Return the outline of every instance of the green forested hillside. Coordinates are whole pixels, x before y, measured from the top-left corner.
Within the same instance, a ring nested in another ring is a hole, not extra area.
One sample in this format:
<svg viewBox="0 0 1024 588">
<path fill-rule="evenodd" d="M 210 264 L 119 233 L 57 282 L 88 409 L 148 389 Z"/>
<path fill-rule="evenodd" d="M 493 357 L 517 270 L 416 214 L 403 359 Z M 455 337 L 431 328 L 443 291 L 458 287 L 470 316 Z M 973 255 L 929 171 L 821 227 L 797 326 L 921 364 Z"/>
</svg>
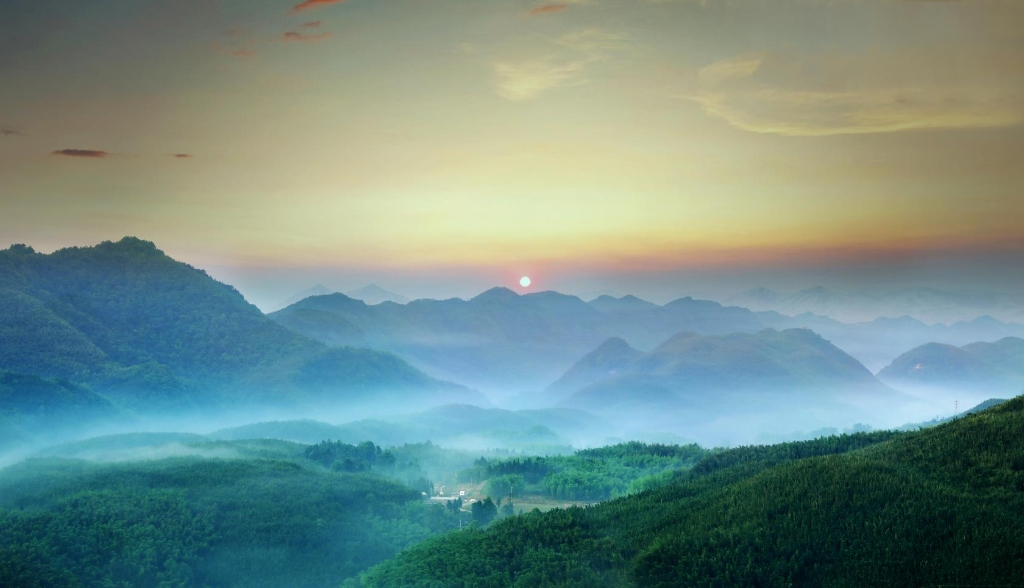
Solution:
<svg viewBox="0 0 1024 588">
<path fill-rule="evenodd" d="M 88 389 L 64 379 L 46 379 L 36 376 L 0 371 L 0 415 L 43 418 L 54 424 L 67 417 L 78 418 L 100 415 L 112 415 L 117 411 L 108 401 Z"/>
<path fill-rule="evenodd" d="M 138 411 L 200 405 L 226 400 L 253 402 L 296 402 L 305 399 L 365 399 L 385 390 L 411 401 L 433 395 L 475 400 L 480 398 L 465 389 L 432 380 L 394 355 L 362 349 L 331 348 L 286 329 L 270 320 L 231 287 L 214 280 L 204 272 L 170 258 L 149 242 L 127 237 L 118 242 L 105 242 L 93 247 L 71 247 L 44 256 L 23 245 L 0 251 L 0 369 L 47 378 L 69 378 Z"/>
<path fill-rule="evenodd" d="M 538 494 L 557 500 L 600 501 L 663 483 L 677 473 L 687 470 L 709 453 L 695 444 L 680 446 L 630 442 L 611 446 L 580 450 L 571 455 L 514 457 L 501 459 L 479 458 L 472 467 L 459 473 L 458 482 L 486 483 L 485 492 L 495 499 L 511 495 Z"/>
<path fill-rule="evenodd" d="M 39 587 L 161 586 L 308 587 L 336 586 L 360 571 L 433 534 L 459 526 L 456 516 L 440 506 L 423 502 L 418 491 L 370 473 L 333 472 L 302 456 L 303 446 L 279 442 L 194 443 L 189 451 L 233 456 L 214 458 L 191 456 L 108 464 L 57 458 L 32 459 L 0 471 L 0 586 Z M 110 438 L 92 449 L 140 449 L 140 438 Z"/>
<path fill-rule="evenodd" d="M 712 467 L 698 466 L 678 480 L 656 489 L 592 507 L 530 514 L 501 520 L 485 530 L 470 529 L 427 541 L 370 571 L 361 580 L 366 587 L 633 586 L 1009 586 L 1024 583 L 1024 426 L 1024 399 L 1018 398 L 994 408 L 919 432 L 874 437 L 858 435 L 737 452 L 732 458 L 720 453 Z"/>
<path fill-rule="evenodd" d="M 112 420 L 122 416 L 120 411 L 105 398 L 85 387 L 71 382 L 64 378 L 51 379 L 0 370 L 0 453 L 33 441 L 40 429 L 52 434 L 56 430 L 67 432 L 80 430 L 90 422 Z"/>
</svg>

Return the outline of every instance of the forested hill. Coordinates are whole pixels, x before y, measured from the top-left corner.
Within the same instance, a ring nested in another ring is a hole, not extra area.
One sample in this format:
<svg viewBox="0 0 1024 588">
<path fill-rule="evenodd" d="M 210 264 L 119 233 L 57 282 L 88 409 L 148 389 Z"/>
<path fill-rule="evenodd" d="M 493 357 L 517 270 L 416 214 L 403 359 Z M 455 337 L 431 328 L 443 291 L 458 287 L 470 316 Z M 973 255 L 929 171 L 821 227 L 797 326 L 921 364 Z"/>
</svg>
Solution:
<svg viewBox="0 0 1024 588">
<path fill-rule="evenodd" d="M 47 378 L 66 378 L 133 405 L 201 403 L 218 398 L 280 400 L 314 397 L 338 398 L 380 390 L 437 391 L 458 389 L 431 379 L 391 354 L 348 348 L 331 348 L 281 327 L 267 318 L 231 287 L 182 262 L 174 261 L 149 242 L 127 236 L 119 242 L 104 242 L 94 247 L 66 248 L 44 256 L 21 244 L 0 252 L 0 369 Z"/>
<path fill-rule="evenodd" d="M 903 354 L 880 372 L 879 377 L 896 385 L 906 386 L 977 390 L 996 393 L 1019 393 L 1024 387 L 1024 339 L 1016 337 L 1007 337 L 991 343 L 977 342 L 959 347 L 934 343 L 919 346 Z"/>
<path fill-rule="evenodd" d="M 693 416 L 699 411 L 715 411 L 704 420 L 751 410 L 766 414 L 780 398 L 788 405 L 800 405 L 844 411 L 868 398 L 886 403 L 897 403 L 905 400 L 900 394 L 881 383 L 859 362 L 809 329 L 766 330 L 753 334 L 705 335 L 689 332 L 678 333 L 648 353 L 640 353 L 619 340 L 610 340 L 583 358 L 547 390 L 565 406 L 613 414 L 631 411 L 646 414 L 682 410 Z"/>
<path fill-rule="evenodd" d="M 1024 399 L 1019 397 L 993 408 L 923 431 L 896 435 L 835 437 L 799 444 L 739 450 L 732 460 L 720 453 L 711 467 L 701 467 L 664 487 L 591 507 L 528 514 L 499 521 L 486 530 L 472 529 L 429 540 L 370 571 L 361 581 L 365 587 L 576 586 L 935 586 L 939 585 L 1014 586 L 1024 584 L 1024 426 Z M 864 447 L 862 441 L 880 441 Z"/>
<path fill-rule="evenodd" d="M 63 448 L 63 453 L 127 460 L 110 462 L 50 457 L 28 460 L 0 471 L 0 586 L 23 588 L 84 587 L 269 588 L 321 588 L 335 585 L 430 535 L 459 527 L 458 515 L 421 499 L 421 491 L 384 477 L 360 459 L 342 459 L 338 468 L 328 459 L 339 452 L 391 456 L 370 443 L 356 447 L 327 444 L 312 447 L 271 440 L 212 442 L 193 435 L 139 434 L 101 438 Z"/>
</svg>

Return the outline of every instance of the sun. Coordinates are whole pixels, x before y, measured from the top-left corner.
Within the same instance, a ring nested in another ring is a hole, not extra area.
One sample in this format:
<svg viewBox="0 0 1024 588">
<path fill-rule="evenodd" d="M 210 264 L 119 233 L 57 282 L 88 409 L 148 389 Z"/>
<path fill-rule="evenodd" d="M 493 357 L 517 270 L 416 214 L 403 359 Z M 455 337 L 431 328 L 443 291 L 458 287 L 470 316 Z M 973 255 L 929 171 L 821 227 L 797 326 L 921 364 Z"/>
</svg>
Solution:
<svg viewBox="0 0 1024 588">
<path fill-rule="evenodd" d="M 531 283 L 531 279 L 527 276 L 522 276 L 519 281 L 520 285 L 524 288 L 529 287 Z"/>
</svg>

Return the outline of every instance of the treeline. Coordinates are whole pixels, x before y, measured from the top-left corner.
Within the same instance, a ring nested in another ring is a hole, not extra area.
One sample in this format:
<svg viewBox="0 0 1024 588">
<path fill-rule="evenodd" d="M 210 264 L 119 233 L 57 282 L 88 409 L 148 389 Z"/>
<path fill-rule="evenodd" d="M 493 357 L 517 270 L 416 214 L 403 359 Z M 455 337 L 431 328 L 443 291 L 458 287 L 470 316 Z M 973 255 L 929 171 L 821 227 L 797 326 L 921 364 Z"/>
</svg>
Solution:
<svg viewBox="0 0 1024 588">
<path fill-rule="evenodd" d="M 487 481 L 486 493 L 491 496 L 513 496 L 522 492 L 536 492 L 552 498 L 563 500 L 598 501 L 646 488 L 655 479 L 660 479 L 665 473 L 691 467 L 706 455 L 707 451 L 695 444 L 681 446 L 630 442 L 602 448 L 581 450 L 567 456 L 521 457 L 506 459 L 478 459 L 471 468 L 459 473 L 459 481 L 475 483 Z"/>
<path fill-rule="evenodd" d="M 394 468 L 396 461 L 395 456 L 389 451 L 383 450 L 372 442 L 366 441 L 355 445 L 327 440 L 318 444 L 307 447 L 303 453 L 305 457 L 333 470 L 338 471 L 357 472 L 370 470 L 374 465 L 386 469 Z"/>
<path fill-rule="evenodd" d="M 486 529 L 455 533 L 426 541 L 363 575 L 361 587 L 578 586 L 851 586 L 1024 585 L 1024 419 L 1024 400 L 1019 398 L 993 409 L 918 432 L 899 434 L 867 434 L 721 453 L 670 484 L 592 507 L 566 509 L 501 519 Z"/>
</svg>

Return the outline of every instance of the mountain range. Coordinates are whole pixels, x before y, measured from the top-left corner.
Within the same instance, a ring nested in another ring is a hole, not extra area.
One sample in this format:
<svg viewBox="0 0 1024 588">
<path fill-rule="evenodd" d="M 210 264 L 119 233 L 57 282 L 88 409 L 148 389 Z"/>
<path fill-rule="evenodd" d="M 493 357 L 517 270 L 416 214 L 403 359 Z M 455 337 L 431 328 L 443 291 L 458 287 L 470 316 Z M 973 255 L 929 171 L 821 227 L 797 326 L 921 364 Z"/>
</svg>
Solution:
<svg viewBox="0 0 1024 588">
<path fill-rule="evenodd" d="M 779 329 L 792 328 L 809 328 L 820 334 L 876 372 L 886 366 L 905 351 L 927 343 L 941 343 L 960 346 L 981 341 L 993 342 L 1009 336 L 1024 337 L 1024 325 L 1017 323 L 1005 323 L 989 316 L 981 316 L 969 321 L 959 321 L 948 325 L 940 323 L 928 324 L 906 315 L 895 318 L 879 318 L 866 322 L 846 324 L 824 316 L 807 313 L 791 317 L 771 311 L 756 312 L 757 317 L 765 326 Z"/>
<path fill-rule="evenodd" d="M 356 345 L 392 351 L 433 376 L 463 383 L 499 397 L 542 390 L 582 356 L 610 337 L 619 337 L 636 349 L 650 350 L 681 330 L 702 334 L 754 333 L 766 329 L 810 328 L 876 372 L 907 350 L 932 341 L 960 345 L 978 341 L 994 341 L 1007 336 L 1024 336 L 1024 324 L 1004 323 L 987 315 L 951 324 L 928 324 L 906 315 L 850 324 L 810 312 L 791 317 L 774 311 L 753 312 L 745 308 L 685 297 L 661 306 L 633 296 L 612 297 L 604 294 L 588 302 L 552 291 L 521 295 L 504 288 L 494 288 L 469 300 L 417 300 L 403 305 L 386 303 L 370 305 L 342 294 L 318 295 L 307 298 L 268 316 L 286 327 L 331 345 Z"/>
<path fill-rule="evenodd" d="M 166 256 L 151 243 L 130 237 L 92 247 L 73 247 L 45 255 L 19 244 L 0 253 L 0 419 L 29 422 L 39 414 L 58 415 L 62 402 L 70 412 L 87 405 L 91 414 L 116 419 L 170 411 L 249 406 L 349 408 L 376 403 L 413 412 L 444 404 L 488 405 L 488 398 L 462 386 L 466 384 L 524 408 L 561 406 L 610 413 L 623 407 L 690 422 L 714 404 L 732 409 L 725 399 L 741 393 L 743 410 L 771 404 L 772 392 L 786 390 L 808 402 L 796 403 L 802 412 L 812 411 L 817 401 L 835 409 L 839 399 L 890 398 L 893 393 L 856 360 L 877 371 L 911 348 L 927 343 L 973 344 L 955 353 L 974 362 L 966 374 L 987 374 L 973 385 L 1007 384 L 991 393 L 1014 393 L 1014 368 L 998 358 L 976 359 L 983 342 L 1024 335 L 1024 326 L 987 317 L 948 325 L 929 325 L 908 316 L 851 324 L 811 313 L 791 317 L 772 311 L 758 311 L 685 297 L 661 306 L 632 296 L 600 296 L 588 302 L 552 291 L 522 295 L 496 287 L 473 298 L 370 304 L 339 293 L 311 295 L 272 315 L 264 315 L 230 286 L 215 281 L 204 272 Z M 895 363 L 883 378 L 899 389 L 921 374 L 901 374 Z"/>
<path fill-rule="evenodd" d="M 348 297 L 365 302 L 370 305 L 375 305 L 385 302 L 394 302 L 398 304 L 405 304 L 410 300 L 400 294 L 386 290 L 375 284 L 371 284 L 362 288 L 345 293 Z M 299 292 L 278 304 L 277 309 L 285 308 L 308 297 L 328 295 L 337 292 L 321 284 L 317 284 L 311 288 Z"/>
<path fill-rule="evenodd" d="M 546 390 L 562 407 L 582 408 L 606 415 L 638 415 L 650 423 L 667 419 L 695 423 L 739 415 L 787 413 L 791 418 L 806 409 L 860 414 L 869 404 L 894 406 L 909 399 L 879 381 L 859 362 L 812 331 L 805 329 L 774 330 L 768 329 L 753 334 L 703 335 L 690 332 L 679 332 L 648 353 L 640 352 L 621 339 L 610 339 L 582 358 Z"/>
<path fill-rule="evenodd" d="M 753 332 L 762 328 L 752 311 L 684 297 L 661 307 L 629 296 L 617 299 L 603 297 L 587 303 L 576 297 L 550 291 L 521 295 L 505 288 L 493 288 L 471 299 L 417 300 L 404 305 L 389 303 L 370 305 L 341 294 L 311 297 L 269 315 L 280 324 L 308 336 L 333 345 L 359 345 L 395 352 L 434 376 L 457 381 L 495 394 L 540 390 L 559 375 L 579 357 L 610 336 L 621 336 L 639 345 L 653 345 L 681 329 L 705 333 Z"/>
<path fill-rule="evenodd" d="M 1024 293 L 1005 293 L 982 291 L 952 291 L 933 288 L 909 288 L 883 293 L 843 292 L 819 286 L 792 293 L 782 293 L 760 287 L 723 298 L 724 303 L 738 305 L 756 311 L 773 311 L 792 316 L 807 313 L 822 315 L 844 322 L 865 322 L 881 317 L 898 317 L 907 315 L 924 322 L 949 324 L 961 321 L 970 321 L 980 316 L 989 315 L 1005 322 L 1024 322 Z"/>
</svg>

